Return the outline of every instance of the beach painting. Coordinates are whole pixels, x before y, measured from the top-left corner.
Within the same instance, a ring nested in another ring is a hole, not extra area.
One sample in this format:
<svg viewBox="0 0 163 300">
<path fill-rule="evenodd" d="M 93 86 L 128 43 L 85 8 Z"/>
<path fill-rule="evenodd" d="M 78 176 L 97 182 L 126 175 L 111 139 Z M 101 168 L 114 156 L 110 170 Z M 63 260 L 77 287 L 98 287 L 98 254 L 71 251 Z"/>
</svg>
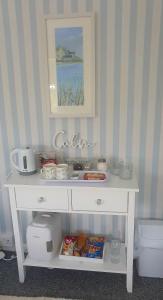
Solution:
<svg viewBox="0 0 163 300">
<path fill-rule="evenodd" d="M 84 67 L 83 60 L 83 27 L 68 27 L 64 28 L 63 27 L 59 28 L 55 28 L 54 31 L 56 59 L 56 71 L 57 91 L 58 107 L 69 106 L 75 106 L 75 107 L 84 105 L 84 74 L 83 65 Z"/>
</svg>

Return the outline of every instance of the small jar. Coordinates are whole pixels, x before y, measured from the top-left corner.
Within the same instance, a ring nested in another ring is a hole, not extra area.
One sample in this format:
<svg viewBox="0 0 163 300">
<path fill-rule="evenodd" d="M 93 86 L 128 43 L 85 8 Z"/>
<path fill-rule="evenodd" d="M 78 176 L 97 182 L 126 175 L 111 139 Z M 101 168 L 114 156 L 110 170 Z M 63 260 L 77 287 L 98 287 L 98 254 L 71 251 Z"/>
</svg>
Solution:
<svg viewBox="0 0 163 300">
<path fill-rule="evenodd" d="M 83 170 L 83 166 L 82 163 L 76 162 L 75 164 L 74 162 L 74 167 L 73 167 L 75 171 L 79 171 Z"/>
<path fill-rule="evenodd" d="M 98 159 L 97 166 L 97 170 L 102 171 L 107 171 L 107 166 L 106 159 L 102 158 L 100 159 Z"/>
</svg>

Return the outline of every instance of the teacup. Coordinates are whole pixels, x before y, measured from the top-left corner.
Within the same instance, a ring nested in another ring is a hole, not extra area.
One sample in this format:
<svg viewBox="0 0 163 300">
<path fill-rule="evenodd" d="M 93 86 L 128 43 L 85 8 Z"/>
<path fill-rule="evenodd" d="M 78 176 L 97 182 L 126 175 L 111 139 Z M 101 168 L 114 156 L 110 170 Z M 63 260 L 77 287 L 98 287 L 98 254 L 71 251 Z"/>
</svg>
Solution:
<svg viewBox="0 0 163 300">
<path fill-rule="evenodd" d="M 41 169 L 41 173 L 44 178 L 47 179 L 54 179 L 56 175 L 56 164 L 52 163 L 47 164 L 43 165 L 43 168 Z"/>
<path fill-rule="evenodd" d="M 58 164 L 56 167 L 56 179 L 61 180 L 67 179 L 68 177 L 68 164 Z"/>
</svg>

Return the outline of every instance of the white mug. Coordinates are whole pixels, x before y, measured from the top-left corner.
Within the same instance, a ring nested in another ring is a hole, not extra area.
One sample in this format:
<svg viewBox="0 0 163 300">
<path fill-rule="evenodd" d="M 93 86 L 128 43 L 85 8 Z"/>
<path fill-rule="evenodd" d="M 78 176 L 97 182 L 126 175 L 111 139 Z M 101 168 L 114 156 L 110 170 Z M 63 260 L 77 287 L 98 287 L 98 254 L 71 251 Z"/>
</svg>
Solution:
<svg viewBox="0 0 163 300">
<path fill-rule="evenodd" d="M 54 179 L 56 175 L 56 165 L 53 163 L 48 163 L 50 164 L 45 164 L 41 170 L 41 172 L 42 176 L 46 179 Z"/>
<path fill-rule="evenodd" d="M 67 179 L 68 177 L 68 164 L 58 164 L 56 167 L 56 179 L 61 180 Z"/>
</svg>

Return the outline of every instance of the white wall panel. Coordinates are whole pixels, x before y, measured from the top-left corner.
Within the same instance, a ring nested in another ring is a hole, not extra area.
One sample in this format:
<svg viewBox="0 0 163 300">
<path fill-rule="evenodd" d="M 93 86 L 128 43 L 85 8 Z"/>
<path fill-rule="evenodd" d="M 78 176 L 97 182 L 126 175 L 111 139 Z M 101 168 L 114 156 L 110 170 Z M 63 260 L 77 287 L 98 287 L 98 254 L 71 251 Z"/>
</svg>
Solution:
<svg viewBox="0 0 163 300">
<path fill-rule="evenodd" d="M 121 158 L 128 158 L 132 160 L 136 170 L 140 186 L 140 192 L 137 198 L 136 213 L 137 217 L 163 217 L 162 184 L 163 169 L 162 144 L 162 119 L 163 85 L 161 81 L 163 74 L 162 52 L 163 46 L 163 0 L 157 0 L 120 0 L 17 0 L 13 1 L 7 0 L 0 0 L 0 89 L 1 143 L 0 156 L 1 164 L 0 181 L 3 185 L 5 178 L 10 171 L 9 154 L 12 147 L 20 147 L 25 145 L 42 146 L 50 146 L 52 142 L 52 136 L 60 130 L 65 130 L 70 138 L 75 133 L 80 132 L 82 138 L 86 138 L 91 142 L 97 142 L 96 147 L 87 151 L 75 150 L 65 151 L 65 155 L 81 157 L 105 156 L 108 158 L 113 155 L 117 155 Z M 95 45 L 96 69 L 96 118 L 62 119 L 49 119 L 47 107 L 48 99 L 46 59 L 44 53 L 42 22 L 43 15 L 65 16 L 69 14 L 83 15 L 88 12 L 95 12 L 95 21 L 96 41 Z M 89 226 L 92 232 L 111 232 L 113 226 L 123 227 L 124 218 L 105 218 L 77 215 L 72 218 L 75 229 L 83 227 L 86 231 Z M 1 191 L 0 198 L 0 231 L 12 231 L 9 203 L 7 193 Z"/>
</svg>

